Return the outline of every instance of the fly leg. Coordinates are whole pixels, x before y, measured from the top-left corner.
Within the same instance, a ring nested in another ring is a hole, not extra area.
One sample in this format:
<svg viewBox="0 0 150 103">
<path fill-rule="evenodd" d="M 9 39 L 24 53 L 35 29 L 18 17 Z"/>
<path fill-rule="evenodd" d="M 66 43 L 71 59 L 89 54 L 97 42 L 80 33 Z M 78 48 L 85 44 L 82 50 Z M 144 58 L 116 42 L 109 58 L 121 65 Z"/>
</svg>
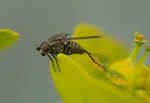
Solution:
<svg viewBox="0 0 150 103">
<path fill-rule="evenodd" d="M 51 54 L 54 58 L 56 61 L 57 66 L 60 73 L 60 69 L 58 64 L 57 59 L 53 54 Z"/>
<path fill-rule="evenodd" d="M 52 66 L 53 66 L 56 73 L 57 73 L 56 69 L 55 69 L 53 61 L 51 57 L 47 54 L 47 55 L 52 62 Z"/>
<path fill-rule="evenodd" d="M 64 54 L 67 54 L 67 50 L 70 44 L 70 41 L 68 41 L 64 51 Z"/>
<path fill-rule="evenodd" d="M 70 55 L 76 53 L 82 52 L 83 51 L 87 53 L 94 63 L 95 63 L 103 68 L 104 68 L 104 69 L 106 73 L 106 68 L 95 61 L 92 57 L 89 52 L 84 49 L 79 49 L 81 50 L 77 50 L 73 52 L 67 54 Z"/>
</svg>

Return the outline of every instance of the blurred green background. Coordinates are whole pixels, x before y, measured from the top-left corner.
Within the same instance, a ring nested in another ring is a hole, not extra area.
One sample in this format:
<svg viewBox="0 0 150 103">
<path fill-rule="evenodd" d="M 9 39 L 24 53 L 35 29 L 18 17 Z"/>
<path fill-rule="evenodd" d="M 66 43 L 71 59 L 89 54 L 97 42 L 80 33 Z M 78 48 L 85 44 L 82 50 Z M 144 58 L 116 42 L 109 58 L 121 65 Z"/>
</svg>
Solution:
<svg viewBox="0 0 150 103">
<path fill-rule="evenodd" d="M 48 57 L 41 57 L 39 53 L 35 50 L 36 46 L 39 46 L 41 42 L 47 40 L 53 35 L 57 33 L 68 33 L 73 32 L 75 25 L 81 22 L 84 22 L 99 25 L 104 30 L 115 35 L 120 38 L 124 41 L 132 48 L 134 44 L 133 39 L 135 30 L 144 35 L 147 40 L 150 40 L 150 5 L 150 0 L 73 0 L 75 1 L 67 0 L 0 0 L 0 28 L 7 28 L 16 32 L 20 34 L 19 40 L 17 44 L 13 47 L 5 51 L 0 54 L 0 103 L 42 103 L 56 101 L 62 101 L 58 94 L 54 86 L 51 76 L 49 72 L 49 61 Z M 150 54 L 147 58 L 145 63 L 148 65 L 150 62 Z M 144 46 L 139 54 L 143 54 L 144 50 Z M 150 41 L 146 45 L 150 46 Z"/>
</svg>

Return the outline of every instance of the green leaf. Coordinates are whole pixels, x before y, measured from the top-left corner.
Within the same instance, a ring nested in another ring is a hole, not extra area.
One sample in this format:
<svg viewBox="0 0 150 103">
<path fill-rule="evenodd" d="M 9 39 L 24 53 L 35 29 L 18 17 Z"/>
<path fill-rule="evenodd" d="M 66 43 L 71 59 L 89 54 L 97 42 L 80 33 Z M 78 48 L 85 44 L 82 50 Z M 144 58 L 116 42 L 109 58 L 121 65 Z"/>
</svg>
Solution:
<svg viewBox="0 0 150 103">
<path fill-rule="evenodd" d="M 97 79 L 93 77 L 83 68 L 76 62 L 74 60 L 67 56 L 62 54 L 59 54 L 57 57 L 59 66 L 61 70 L 61 72 L 55 72 L 53 66 L 52 68 L 52 64 L 50 64 L 51 72 L 54 82 L 59 93 L 64 103 L 145 103 L 147 102 L 143 99 L 140 99 L 134 96 L 132 92 L 127 89 L 120 88 L 107 81 L 105 81 L 105 78 Z M 57 67 L 56 63 L 55 62 L 54 66 Z"/>
<path fill-rule="evenodd" d="M 106 66 L 115 61 L 121 59 L 126 58 L 128 56 L 128 52 L 129 48 L 126 44 L 116 37 L 111 34 L 111 35 L 105 32 L 96 26 L 90 25 L 85 23 L 82 23 L 78 24 L 75 28 L 74 32 L 73 37 L 79 37 L 94 36 L 103 35 L 104 37 L 105 38 L 91 39 L 77 40 L 73 40 L 79 44 L 85 49 L 91 53 L 97 53 L 99 56 L 101 62 L 103 62 L 104 66 Z M 76 61 L 78 61 L 77 59 Z M 81 63 L 80 65 L 82 65 Z"/>
<path fill-rule="evenodd" d="M 99 70 L 94 67 L 91 62 L 93 62 L 93 64 L 95 64 L 87 54 L 81 54 L 83 55 L 79 54 L 79 55 L 74 54 L 70 56 L 72 57 L 70 58 L 73 58 L 76 62 L 82 66 L 82 68 L 87 68 L 85 70 L 91 75 L 96 78 L 103 78 L 107 79 L 105 74 L 100 72 L 99 71 Z"/>
<path fill-rule="evenodd" d="M 17 40 L 19 36 L 19 34 L 10 30 L 6 29 L 0 29 L 0 50 L 5 48 L 15 43 Z"/>
</svg>

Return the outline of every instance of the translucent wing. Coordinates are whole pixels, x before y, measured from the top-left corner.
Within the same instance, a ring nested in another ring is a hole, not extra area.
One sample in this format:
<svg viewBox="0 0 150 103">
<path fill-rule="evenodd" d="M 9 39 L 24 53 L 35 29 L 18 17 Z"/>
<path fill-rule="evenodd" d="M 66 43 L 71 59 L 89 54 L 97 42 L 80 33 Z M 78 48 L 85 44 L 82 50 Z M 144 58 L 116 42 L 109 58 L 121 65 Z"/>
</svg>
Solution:
<svg viewBox="0 0 150 103">
<path fill-rule="evenodd" d="M 103 38 L 103 36 L 89 36 L 87 37 L 82 37 L 72 38 L 68 38 L 65 40 L 70 40 L 83 39 L 88 39 L 99 38 Z"/>
<path fill-rule="evenodd" d="M 69 35 L 73 33 L 69 33 L 67 34 L 57 34 L 50 38 L 48 41 L 51 46 L 54 45 L 60 45 L 60 43 L 66 44 L 68 40 L 73 40 L 84 39 L 88 39 L 99 38 L 103 38 L 103 36 L 91 36 L 83 37 L 69 38 L 65 38 Z"/>
<path fill-rule="evenodd" d="M 66 45 L 67 41 L 66 37 L 72 33 L 67 33 L 69 34 L 57 34 L 52 37 L 48 40 L 48 43 L 52 46 L 53 45 L 57 45 L 61 43 L 65 43 Z"/>
</svg>

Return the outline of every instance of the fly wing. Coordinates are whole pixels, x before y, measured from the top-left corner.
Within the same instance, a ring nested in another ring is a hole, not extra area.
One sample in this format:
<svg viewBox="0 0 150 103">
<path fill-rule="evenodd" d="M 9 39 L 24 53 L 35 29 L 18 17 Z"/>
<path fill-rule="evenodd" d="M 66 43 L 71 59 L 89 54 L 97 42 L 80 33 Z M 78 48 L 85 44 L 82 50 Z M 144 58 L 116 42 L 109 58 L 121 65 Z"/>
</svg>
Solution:
<svg viewBox="0 0 150 103">
<path fill-rule="evenodd" d="M 61 43 L 65 43 L 66 45 L 67 41 L 66 37 L 72 33 L 67 33 L 69 34 L 57 34 L 49 39 L 48 42 L 51 46 L 54 45 L 60 44 Z"/>
<path fill-rule="evenodd" d="M 103 36 L 88 36 L 86 37 L 82 37 L 70 38 L 65 39 L 67 40 L 71 40 L 82 39 L 90 39 L 99 38 L 103 38 Z"/>
</svg>

